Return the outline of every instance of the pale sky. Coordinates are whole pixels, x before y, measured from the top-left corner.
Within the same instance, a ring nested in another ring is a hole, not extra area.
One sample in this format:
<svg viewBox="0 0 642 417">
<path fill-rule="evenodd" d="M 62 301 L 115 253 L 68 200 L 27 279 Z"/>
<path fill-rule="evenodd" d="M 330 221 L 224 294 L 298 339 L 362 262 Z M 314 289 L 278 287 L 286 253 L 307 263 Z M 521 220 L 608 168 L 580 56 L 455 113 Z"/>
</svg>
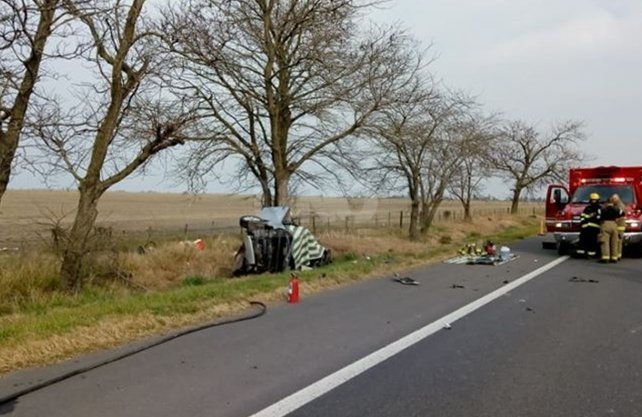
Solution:
<svg viewBox="0 0 642 417">
<path fill-rule="evenodd" d="M 466 90 L 476 95 L 489 111 L 498 111 L 508 118 L 518 118 L 537 123 L 545 129 L 554 121 L 570 118 L 584 120 L 589 138 L 585 145 L 587 152 L 595 157 L 594 164 L 642 165 L 642 2 L 637 0 L 393 0 L 385 9 L 374 12 L 370 18 L 380 22 L 399 22 L 425 44 L 433 43 L 432 51 L 438 58 L 431 68 L 436 76 L 452 88 Z M 163 190 L 184 191 L 157 175 L 127 180 L 116 188 L 127 190 Z M 33 188 L 41 184 L 30 175 L 21 172 L 10 185 L 15 188 Z M 231 191 L 224 186 L 212 183 L 207 191 L 216 192 Z"/>
</svg>

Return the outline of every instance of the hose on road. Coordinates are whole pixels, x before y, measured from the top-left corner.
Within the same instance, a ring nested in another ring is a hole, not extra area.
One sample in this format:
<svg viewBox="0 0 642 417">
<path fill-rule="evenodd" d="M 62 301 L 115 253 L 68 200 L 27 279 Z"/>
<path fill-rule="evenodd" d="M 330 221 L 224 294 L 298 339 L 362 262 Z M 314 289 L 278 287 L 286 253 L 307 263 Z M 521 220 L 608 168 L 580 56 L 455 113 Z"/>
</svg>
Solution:
<svg viewBox="0 0 642 417">
<path fill-rule="evenodd" d="M 206 324 L 199 326 L 190 328 L 164 337 L 111 358 L 80 368 L 41 382 L 0 398 L 0 407 L 8 404 L 23 396 L 45 388 L 73 377 L 110 364 L 168 342 L 187 335 L 207 329 L 219 326 L 231 324 L 254 319 L 264 315 L 267 311 L 267 307 L 264 303 L 256 301 L 250 301 L 251 306 L 260 307 L 257 311 L 249 315 Z"/>
</svg>

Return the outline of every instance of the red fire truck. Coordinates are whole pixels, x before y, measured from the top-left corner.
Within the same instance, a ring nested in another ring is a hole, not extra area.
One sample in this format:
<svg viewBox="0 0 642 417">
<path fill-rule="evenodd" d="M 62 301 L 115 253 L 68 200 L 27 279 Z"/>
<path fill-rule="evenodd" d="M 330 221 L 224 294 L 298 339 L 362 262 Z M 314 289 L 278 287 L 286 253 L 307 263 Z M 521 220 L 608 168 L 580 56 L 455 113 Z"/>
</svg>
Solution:
<svg viewBox="0 0 642 417">
<path fill-rule="evenodd" d="M 579 240 L 580 226 L 580 216 L 589 202 L 590 194 L 595 193 L 599 194 L 604 203 L 612 194 L 618 194 L 627 207 L 626 218 L 625 247 L 634 248 L 636 254 L 642 256 L 642 167 L 612 167 L 582 168 L 570 170 L 570 175 L 568 187 L 561 185 L 551 185 L 548 189 L 546 203 L 546 228 L 548 233 L 556 239 L 554 244 L 560 254 L 569 253 Z"/>
</svg>

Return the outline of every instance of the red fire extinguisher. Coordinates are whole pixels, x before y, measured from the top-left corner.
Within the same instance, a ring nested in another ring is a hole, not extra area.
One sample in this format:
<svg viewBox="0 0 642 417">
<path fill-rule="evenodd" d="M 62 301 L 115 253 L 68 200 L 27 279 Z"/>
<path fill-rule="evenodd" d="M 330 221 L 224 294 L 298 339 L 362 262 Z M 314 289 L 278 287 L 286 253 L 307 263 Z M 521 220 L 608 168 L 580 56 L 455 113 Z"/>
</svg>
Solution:
<svg viewBox="0 0 642 417">
<path fill-rule="evenodd" d="M 300 301 L 299 290 L 299 280 L 297 276 L 293 273 L 292 272 L 291 277 L 289 282 L 288 293 L 288 303 L 297 303 Z"/>
</svg>

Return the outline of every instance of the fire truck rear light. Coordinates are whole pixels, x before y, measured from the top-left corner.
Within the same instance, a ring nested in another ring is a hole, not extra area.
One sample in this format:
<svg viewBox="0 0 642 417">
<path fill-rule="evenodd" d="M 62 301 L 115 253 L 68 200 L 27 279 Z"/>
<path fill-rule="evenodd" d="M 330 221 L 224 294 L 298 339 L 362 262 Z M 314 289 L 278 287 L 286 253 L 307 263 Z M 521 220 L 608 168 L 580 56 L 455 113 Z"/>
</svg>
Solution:
<svg viewBox="0 0 642 417">
<path fill-rule="evenodd" d="M 563 228 L 563 223 L 557 223 L 556 222 L 555 227 L 559 229 Z"/>
<path fill-rule="evenodd" d="M 640 227 L 640 223 L 636 222 L 633 222 L 629 224 L 630 228 L 635 229 L 641 228 Z"/>
<path fill-rule="evenodd" d="M 626 182 L 626 178 L 613 178 L 613 180 L 612 181 L 616 183 L 622 183 Z"/>
</svg>

